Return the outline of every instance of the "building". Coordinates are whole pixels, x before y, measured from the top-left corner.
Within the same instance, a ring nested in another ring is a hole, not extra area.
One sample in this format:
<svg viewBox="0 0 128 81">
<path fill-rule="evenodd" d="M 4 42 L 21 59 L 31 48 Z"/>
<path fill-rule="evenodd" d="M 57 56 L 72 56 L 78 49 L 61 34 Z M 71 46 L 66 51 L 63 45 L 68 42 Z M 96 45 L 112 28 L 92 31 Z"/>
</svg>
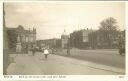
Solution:
<svg viewBox="0 0 128 81">
<path fill-rule="evenodd" d="M 88 36 L 89 40 L 89 45 L 91 49 L 95 49 L 99 47 L 97 46 L 100 45 L 99 36 L 98 30 L 94 30 L 90 33 L 89 34 Z"/>
<path fill-rule="evenodd" d="M 81 29 L 83 30 L 78 30 L 71 33 L 70 32 L 70 37 L 69 41 L 70 47 L 73 47 L 81 49 L 95 49 L 99 48 L 108 49 L 113 49 L 118 48 L 118 45 L 119 35 L 123 41 L 125 37 L 124 34 L 125 34 L 124 31 L 120 32 L 121 31 L 112 31 L 114 32 L 108 31 L 95 30 L 89 29 Z"/>
<path fill-rule="evenodd" d="M 9 41 L 9 49 L 14 52 L 26 52 L 32 48 L 33 46 L 34 44 L 35 46 L 36 40 L 36 29 L 33 28 L 33 30 L 28 29 L 30 30 L 25 30 L 23 26 L 20 25 L 16 28 L 7 28 L 7 33 Z"/>
<path fill-rule="evenodd" d="M 114 31 L 110 30 L 112 31 L 108 30 L 98 30 L 97 33 L 98 31 L 97 35 L 98 34 L 97 38 L 98 42 L 97 41 L 98 48 L 111 49 L 117 48 L 118 46 L 118 39 L 119 31 L 115 30 Z"/>
<path fill-rule="evenodd" d="M 89 36 L 88 36 L 90 32 L 91 34 L 92 30 L 86 29 L 81 29 L 83 30 L 74 31 L 74 32 L 70 34 L 70 46 L 73 47 L 77 48 L 84 49 L 89 47 Z"/>
<path fill-rule="evenodd" d="M 92 32 L 89 34 L 89 39 L 90 47 L 94 49 L 97 48 L 109 49 L 113 49 L 118 48 L 118 43 L 120 32 L 118 31 L 114 32 L 111 34 L 107 32 L 108 33 L 104 32 L 99 31 L 101 30 L 97 30 Z"/>
<path fill-rule="evenodd" d="M 65 29 L 63 33 L 61 36 L 61 48 L 67 48 L 68 46 L 69 35 L 67 35 Z"/>
<path fill-rule="evenodd" d="M 45 47 L 44 48 L 46 47 L 51 48 L 55 48 L 53 49 L 58 48 L 62 47 L 61 46 L 61 40 L 56 38 L 52 38 L 54 39 L 49 39 L 41 40 L 37 40 L 37 42 L 36 43 L 39 48 Z"/>
</svg>

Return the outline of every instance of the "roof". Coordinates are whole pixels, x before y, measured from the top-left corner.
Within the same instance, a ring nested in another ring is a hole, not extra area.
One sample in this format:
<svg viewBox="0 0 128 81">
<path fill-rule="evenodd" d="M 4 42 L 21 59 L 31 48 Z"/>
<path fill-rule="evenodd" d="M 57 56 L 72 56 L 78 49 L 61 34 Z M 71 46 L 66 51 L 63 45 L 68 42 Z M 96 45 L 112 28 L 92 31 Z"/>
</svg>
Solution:
<svg viewBox="0 0 128 81">
<path fill-rule="evenodd" d="M 37 33 L 35 31 L 31 30 L 25 30 L 23 26 L 19 25 L 17 28 L 13 28 L 7 27 L 7 30 L 14 30 L 18 33 L 26 34 L 30 34 Z"/>
</svg>

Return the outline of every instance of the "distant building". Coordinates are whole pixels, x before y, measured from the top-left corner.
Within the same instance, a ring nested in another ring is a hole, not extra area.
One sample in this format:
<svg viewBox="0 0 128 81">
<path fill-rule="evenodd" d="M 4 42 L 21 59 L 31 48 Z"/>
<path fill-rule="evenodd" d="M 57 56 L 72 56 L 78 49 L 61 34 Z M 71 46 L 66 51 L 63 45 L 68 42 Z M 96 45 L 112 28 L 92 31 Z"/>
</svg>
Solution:
<svg viewBox="0 0 128 81">
<path fill-rule="evenodd" d="M 37 40 L 36 45 L 37 43 L 37 46 L 41 48 L 43 47 L 46 48 L 44 47 L 53 48 L 60 48 L 61 46 L 61 40 L 56 38 L 52 38 L 54 39 L 49 39 L 41 40 Z"/>
<path fill-rule="evenodd" d="M 61 36 L 61 48 L 67 48 L 68 45 L 69 35 L 67 35 L 65 29 L 63 33 Z"/>
<path fill-rule="evenodd" d="M 20 52 L 27 52 L 27 50 L 30 50 L 36 42 L 36 29 L 33 28 L 33 30 L 28 29 L 30 30 L 25 30 L 23 26 L 20 25 L 16 28 L 7 28 L 7 33 L 9 41 L 9 48 L 11 51 Z"/>
</svg>

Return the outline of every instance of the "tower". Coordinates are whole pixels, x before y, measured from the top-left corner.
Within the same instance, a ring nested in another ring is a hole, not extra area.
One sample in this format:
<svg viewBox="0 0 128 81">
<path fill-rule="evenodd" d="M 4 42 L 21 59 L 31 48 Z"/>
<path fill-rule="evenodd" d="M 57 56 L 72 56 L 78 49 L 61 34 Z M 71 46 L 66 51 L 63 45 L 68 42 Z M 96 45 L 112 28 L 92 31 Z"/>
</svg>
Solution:
<svg viewBox="0 0 128 81">
<path fill-rule="evenodd" d="M 66 30 L 64 30 L 63 34 L 61 36 L 61 47 L 63 48 L 67 48 L 68 42 L 68 38 L 69 38 L 67 34 L 66 35 Z"/>
<path fill-rule="evenodd" d="M 33 41 L 35 44 L 36 40 L 36 30 L 37 29 L 33 28 Z"/>
</svg>

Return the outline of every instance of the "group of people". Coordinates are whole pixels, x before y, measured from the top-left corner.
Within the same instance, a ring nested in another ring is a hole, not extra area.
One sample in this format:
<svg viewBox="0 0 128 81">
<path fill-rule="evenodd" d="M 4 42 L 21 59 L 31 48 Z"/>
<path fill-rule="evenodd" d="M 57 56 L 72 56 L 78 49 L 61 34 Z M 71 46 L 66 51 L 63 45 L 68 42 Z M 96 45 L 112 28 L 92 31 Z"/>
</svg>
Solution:
<svg viewBox="0 0 128 81">
<path fill-rule="evenodd" d="M 42 48 L 41 51 L 42 55 L 43 53 L 45 57 L 46 60 L 47 58 L 50 53 L 50 49 L 46 48 Z M 32 55 L 34 56 L 37 50 L 37 48 L 33 47 L 31 51 L 32 51 Z"/>
<path fill-rule="evenodd" d="M 30 50 L 32 51 L 32 55 L 34 56 L 37 50 L 38 51 L 42 53 L 43 56 L 44 54 L 45 59 L 47 59 L 49 54 L 53 54 L 57 51 L 55 49 L 51 48 L 52 49 L 45 47 L 39 49 L 38 47 L 34 47 Z M 70 55 L 70 48 L 67 48 L 67 55 L 71 56 Z"/>
</svg>

